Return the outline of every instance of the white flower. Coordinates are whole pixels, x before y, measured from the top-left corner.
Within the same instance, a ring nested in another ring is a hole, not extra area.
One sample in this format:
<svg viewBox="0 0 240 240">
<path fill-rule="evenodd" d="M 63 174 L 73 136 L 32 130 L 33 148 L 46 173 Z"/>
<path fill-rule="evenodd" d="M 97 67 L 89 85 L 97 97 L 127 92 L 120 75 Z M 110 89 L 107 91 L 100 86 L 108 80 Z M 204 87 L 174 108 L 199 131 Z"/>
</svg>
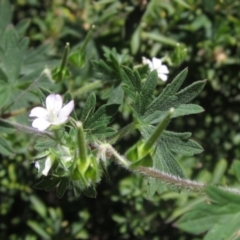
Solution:
<svg viewBox="0 0 240 240">
<path fill-rule="evenodd" d="M 63 102 L 63 100 L 61 96 L 57 94 L 50 94 L 46 99 L 46 109 L 42 107 L 36 107 L 32 109 L 29 116 L 32 117 L 38 117 L 32 122 L 32 126 L 40 131 L 44 131 L 45 130 L 51 125 L 60 125 L 64 123 L 68 120 L 68 118 L 74 107 L 74 102 L 73 100 L 71 101 L 63 107 L 62 108 Z"/>
<path fill-rule="evenodd" d="M 158 76 L 162 81 L 166 81 L 168 77 L 167 75 L 169 72 L 168 68 L 167 67 L 167 66 L 162 64 L 162 60 L 154 57 L 154 59 L 153 57 L 151 62 L 151 60 L 144 57 L 142 57 L 142 62 L 143 64 L 147 64 L 149 67 L 151 71 L 156 70 L 158 74 Z"/>
</svg>

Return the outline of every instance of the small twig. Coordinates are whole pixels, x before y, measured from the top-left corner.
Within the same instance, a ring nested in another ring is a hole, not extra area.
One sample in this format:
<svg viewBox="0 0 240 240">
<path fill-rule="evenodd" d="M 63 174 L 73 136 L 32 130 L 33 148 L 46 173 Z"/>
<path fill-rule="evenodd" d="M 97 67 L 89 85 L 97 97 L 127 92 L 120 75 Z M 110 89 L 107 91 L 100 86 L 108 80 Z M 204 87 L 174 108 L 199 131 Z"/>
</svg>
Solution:
<svg viewBox="0 0 240 240">
<path fill-rule="evenodd" d="M 16 130 L 24 132 L 30 134 L 34 133 L 34 134 L 38 135 L 42 135 L 52 137 L 50 138 L 54 137 L 54 134 L 50 132 L 46 131 L 40 131 L 34 128 L 23 125 L 16 123 L 10 122 L 3 119 L 0 119 L 1 121 L 14 127 Z"/>
</svg>

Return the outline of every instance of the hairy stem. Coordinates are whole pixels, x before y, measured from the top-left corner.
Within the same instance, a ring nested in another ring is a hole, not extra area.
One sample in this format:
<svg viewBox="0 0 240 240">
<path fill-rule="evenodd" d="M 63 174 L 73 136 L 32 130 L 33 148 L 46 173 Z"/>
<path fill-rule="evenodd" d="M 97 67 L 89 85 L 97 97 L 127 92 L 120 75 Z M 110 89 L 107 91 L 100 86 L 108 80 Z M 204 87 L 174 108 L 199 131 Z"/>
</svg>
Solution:
<svg viewBox="0 0 240 240">
<path fill-rule="evenodd" d="M 95 81 L 95 82 L 87 84 L 80 88 L 75 91 L 72 92 L 72 94 L 73 98 L 82 94 L 83 93 L 85 93 L 93 90 L 98 88 L 102 86 L 102 82 L 100 81 Z"/>
<path fill-rule="evenodd" d="M 138 167 L 135 169 L 131 169 L 129 168 L 130 164 L 129 165 L 130 162 L 124 157 L 119 154 L 112 146 L 108 144 L 107 149 L 108 157 L 114 157 L 118 164 L 119 164 L 126 169 L 135 173 L 139 173 L 144 176 L 147 177 L 151 177 L 162 181 L 166 183 L 167 184 L 178 187 L 184 190 L 188 190 L 196 192 L 204 193 L 206 188 L 206 187 L 210 186 L 210 184 L 206 184 L 186 179 L 180 178 L 182 177 L 172 175 L 156 169 L 147 167 Z M 240 190 L 233 188 L 226 187 L 220 186 L 216 186 L 219 188 L 226 191 L 234 193 L 240 195 Z"/>
</svg>

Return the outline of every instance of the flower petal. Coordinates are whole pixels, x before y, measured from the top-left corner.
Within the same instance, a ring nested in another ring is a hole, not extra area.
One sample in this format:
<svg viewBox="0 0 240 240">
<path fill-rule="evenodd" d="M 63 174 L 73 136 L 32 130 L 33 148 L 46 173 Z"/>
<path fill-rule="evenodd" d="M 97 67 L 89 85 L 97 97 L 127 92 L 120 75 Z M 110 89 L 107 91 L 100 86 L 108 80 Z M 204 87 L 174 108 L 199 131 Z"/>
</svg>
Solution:
<svg viewBox="0 0 240 240">
<path fill-rule="evenodd" d="M 158 77 L 163 81 L 167 81 L 168 77 L 167 75 L 160 73 L 158 73 Z"/>
<path fill-rule="evenodd" d="M 40 165 L 38 160 L 36 163 L 35 161 L 35 166 L 38 170 L 39 172 L 40 168 Z"/>
<path fill-rule="evenodd" d="M 46 118 L 48 114 L 48 111 L 44 108 L 40 107 L 36 107 L 32 109 L 29 116 L 32 117 Z"/>
<path fill-rule="evenodd" d="M 161 59 L 160 59 L 153 57 L 152 60 L 152 62 L 154 69 L 157 69 L 161 67 L 162 63 Z"/>
<path fill-rule="evenodd" d="M 143 64 L 147 64 L 149 67 L 152 72 L 154 69 L 153 63 L 151 62 L 152 61 L 144 57 L 142 57 L 142 60 Z"/>
<path fill-rule="evenodd" d="M 46 157 L 48 158 L 46 159 L 44 168 L 42 172 L 43 175 L 47 176 L 48 173 L 52 165 L 52 162 L 50 157 Z"/>
<path fill-rule="evenodd" d="M 164 74 L 168 74 L 169 72 L 169 71 L 166 65 L 162 65 L 158 70 L 158 72 L 160 72 Z"/>
<path fill-rule="evenodd" d="M 56 126 L 61 125 L 66 122 L 67 122 L 68 118 L 69 117 L 64 117 L 60 118 L 57 118 L 55 121 L 51 122 L 51 125 L 55 125 Z"/>
<path fill-rule="evenodd" d="M 58 94 L 50 94 L 46 99 L 46 109 L 50 112 L 54 111 L 53 112 L 57 113 L 61 110 L 63 102 L 62 97 Z"/>
<path fill-rule="evenodd" d="M 73 100 L 71 101 L 62 108 L 59 113 L 58 117 L 60 120 L 60 122 L 62 118 L 67 118 L 65 117 L 69 118 L 68 117 L 73 110 L 74 106 L 74 102 Z"/>
<path fill-rule="evenodd" d="M 144 64 L 148 64 L 149 59 L 147 59 L 147 58 L 143 56 L 142 59 L 142 63 Z"/>
<path fill-rule="evenodd" d="M 35 119 L 32 123 L 32 127 L 36 128 L 40 131 L 43 131 L 47 129 L 47 128 L 52 124 L 43 118 L 39 118 Z"/>
</svg>

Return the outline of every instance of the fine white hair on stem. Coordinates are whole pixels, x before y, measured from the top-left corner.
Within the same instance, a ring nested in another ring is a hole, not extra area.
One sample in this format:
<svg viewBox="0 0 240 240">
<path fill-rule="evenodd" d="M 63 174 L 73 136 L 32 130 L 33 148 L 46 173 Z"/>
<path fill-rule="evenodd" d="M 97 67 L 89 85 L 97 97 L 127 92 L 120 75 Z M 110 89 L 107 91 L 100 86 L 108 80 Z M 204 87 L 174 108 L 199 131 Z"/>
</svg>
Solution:
<svg viewBox="0 0 240 240">
<path fill-rule="evenodd" d="M 161 180 L 167 184 L 181 188 L 183 190 L 188 190 L 201 193 L 204 193 L 206 188 L 211 185 L 209 184 L 199 183 L 199 182 L 191 180 L 180 178 L 182 177 L 172 175 L 156 169 L 154 168 L 144 167 L 140 166 L 135 169 L 131 169 L 129 168 L 130 164 L 130 160 L 129 162 L 125 157 L 120 155 L 110 144 L 109 145 L 108 143 L 107 148 L 108 157 L 114 157 L 115 160 L 117 160 L 116 162 L 126 169 L 135 173 L 137 173 L 141 174 L 146 177 L 150 177 Z M 216 186 L 220 189 L 233 193 L 240 195 L 240 190 L 233 188 L 226 187 L 220 186 Z M 98 148 L 96 144 L 93 146 Z"/>
</svg>

